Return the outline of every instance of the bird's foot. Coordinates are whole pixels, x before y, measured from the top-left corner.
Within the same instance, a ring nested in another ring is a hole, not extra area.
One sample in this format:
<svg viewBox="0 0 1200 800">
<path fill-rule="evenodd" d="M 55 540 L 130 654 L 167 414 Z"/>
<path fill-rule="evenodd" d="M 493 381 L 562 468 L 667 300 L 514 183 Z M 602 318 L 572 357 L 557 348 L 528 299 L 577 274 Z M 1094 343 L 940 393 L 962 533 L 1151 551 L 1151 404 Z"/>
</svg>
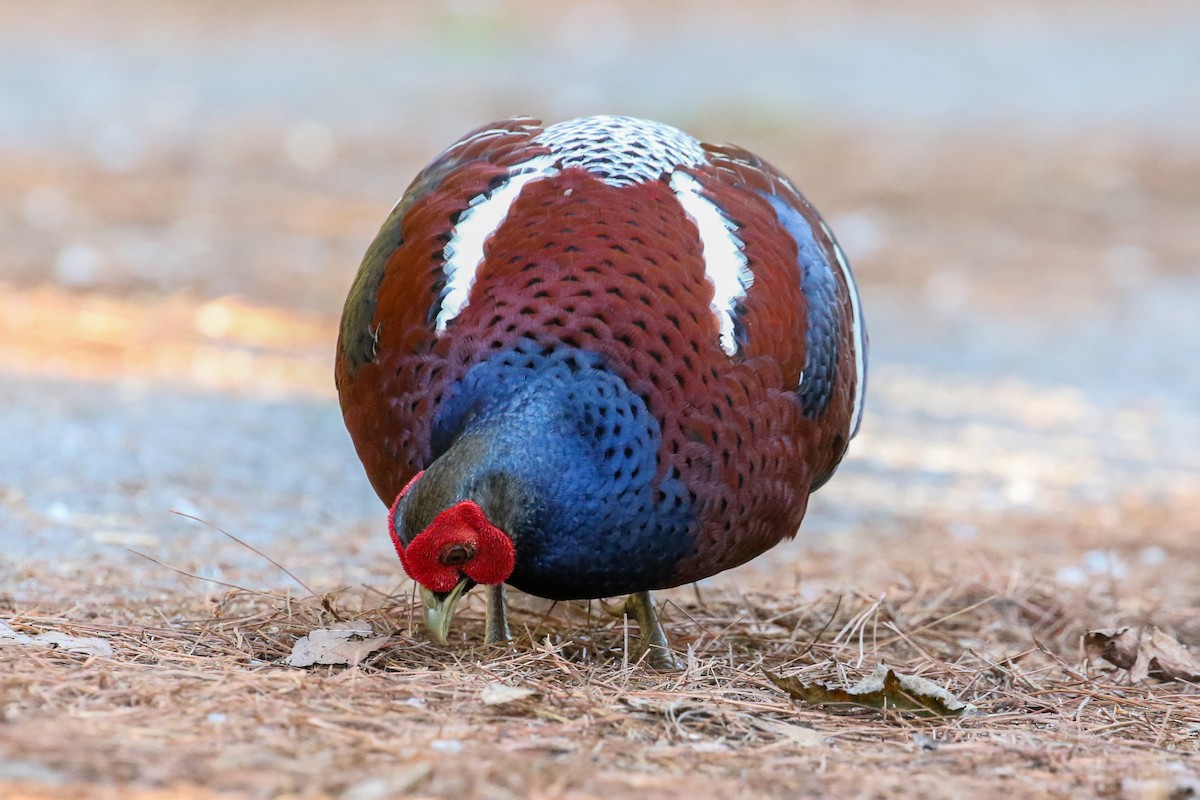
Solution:
<svg viewBox="0 0 1200 800">
<path fill-rule="evenodd" d="M 669 642 L 657 614 L 652 597 L 648 591 L 642 591 L 630 595 L 623 604 L 611 605 L 600 601 L 606 612 L 615 617 L 633 617 L 639 626 L 640 638 L 638 645 L 631 657 L 634 662 L 640 661 L 644 656 L 650 668 L 660 671 L 676 671 L 682 669 L 683 665 L 671 650 Z"/>
<path fill-rule="evenodd" d="M 485 644 L 501 644 L 511 640 L 511 634 L 507 619 L 505 589 L 503 584 L 486 586 Z"/>
</svg>

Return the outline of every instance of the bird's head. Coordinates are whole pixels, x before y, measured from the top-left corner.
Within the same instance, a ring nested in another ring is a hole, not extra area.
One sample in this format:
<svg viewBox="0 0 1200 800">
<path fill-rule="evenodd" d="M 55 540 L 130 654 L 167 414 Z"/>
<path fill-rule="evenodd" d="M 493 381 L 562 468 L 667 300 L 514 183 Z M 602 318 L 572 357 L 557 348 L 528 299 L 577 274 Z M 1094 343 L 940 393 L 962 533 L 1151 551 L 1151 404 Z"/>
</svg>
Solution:
<svg viewBox="0 0 1200 800">
<path fill-rule="evenodd" d="M 481 506 L 473 500 L 461 499 L 437 510 L 430 521 L 413 536 L 407 532 L 420 527 L 422 517 L 428 518 L 430 512 L 418 506 L 409 511 L 409 494 L 423 473 L 418 473 L 399 493 L 389 515 L 389 530 L 404 570 L 418 584 L 425 607 L 425 623 L 432 637 L 440 643 L 445 643 L 458 602 L 465 593 L 477 584 L 491 585 L 504 583 L 512 573 L 515 565 L 515 549 L 511 537 L 491 522 Z"/>
</svg>

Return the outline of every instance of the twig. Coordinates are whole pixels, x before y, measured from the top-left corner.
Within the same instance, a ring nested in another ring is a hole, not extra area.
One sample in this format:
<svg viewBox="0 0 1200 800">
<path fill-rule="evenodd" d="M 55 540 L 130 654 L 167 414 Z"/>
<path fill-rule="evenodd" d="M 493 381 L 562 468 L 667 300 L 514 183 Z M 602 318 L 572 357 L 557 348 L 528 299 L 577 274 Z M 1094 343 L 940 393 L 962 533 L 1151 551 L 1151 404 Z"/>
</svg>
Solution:
<svg viewBox="0 0 1200 800">
<path fill-rule="evenodd" d="M 200 523 L 224 535 L 236 543 L 244 547 L 267 561 L 285 574 L 322 603 L 336 618 L 337 614 L 328 607 L 326 598 L 316 592 L 291 571 L 269 556 L 254 546 L 214 524 L 204 519 L 187 513 L 172 509 L 171 513 Z"/>
</svg>

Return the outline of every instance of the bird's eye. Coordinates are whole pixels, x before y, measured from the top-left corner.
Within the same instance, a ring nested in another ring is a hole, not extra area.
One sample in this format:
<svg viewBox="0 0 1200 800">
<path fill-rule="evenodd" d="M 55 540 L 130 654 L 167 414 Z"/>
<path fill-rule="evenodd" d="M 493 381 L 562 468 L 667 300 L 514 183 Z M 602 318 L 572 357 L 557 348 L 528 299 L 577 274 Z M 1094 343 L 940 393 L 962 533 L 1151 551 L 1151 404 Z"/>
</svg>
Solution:
<svg viewBox="0 0 1200 800">
<path fill-rule="evenodd" d="M 443 565 L 450 566 L 460 566 L 470 560 L 476 555 L 476 551 L 474 547 L 470 545 L 458 543 L 444 547 L 439 554 L 439 560 Z"/>
</svg>

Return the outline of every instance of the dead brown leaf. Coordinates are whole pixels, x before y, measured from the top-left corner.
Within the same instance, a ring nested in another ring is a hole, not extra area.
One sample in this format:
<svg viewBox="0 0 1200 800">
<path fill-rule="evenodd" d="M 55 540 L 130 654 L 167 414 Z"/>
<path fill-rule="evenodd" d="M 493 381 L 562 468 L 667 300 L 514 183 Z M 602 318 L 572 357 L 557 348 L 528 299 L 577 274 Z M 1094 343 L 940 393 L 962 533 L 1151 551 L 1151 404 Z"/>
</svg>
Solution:
<svg viewBox="0 0 1200 800">
<path fill-rule="evenodd" d="M 802 749 L 807 749 L 823 746 L 825 742 L 825 734 L 809 726 L 803 726 L 767 718 L 753 720 L 752 724 L 759 729 L 776 735 Z"/>
<path fill-rule="evenodd" d="M 428 777 L 433 771 L 434 764 L 424 759 L 418 759 L 379 775 L 371 776 L 352 786 L 341 796 L 345 800 L 383 800 L 403 796 L 413 787 Z"/>
<path fill-rule="evenodd" d="M 910 711 L 936 716 L 954 716 L 975 711 L 974 706 L 962 702 L 947 690 L 924 678 L 899 674 L 885 665 L 879 665 L 874 673 L 848 689 L 819 683 L 804 684 L 796 678 L 779 676 L 763 670 L 769 679 L 793 698 L 814 705 L 847 704 L 870 708 Z"/>
<path fill-rule="evenodd" d="M 315 629 L 296 641 L 291 654 L 284 659 L 285 664 L 296 667 L 307 667 L 315 664 L 336 665 L 355 665 L 368 655 L 384 647 L 391 638 L 387 636 L 370 637 L 372 630 L 369 624 L 363 621 L 335 623 L 326 628 Z"/>
<path fill-rule="evenodd" d="M 1085 634 L 1084 641 L 1085 647 L 1090 657 L 1099 657 L 1122 669 L 1130 669 L 1136 662 L 1140 638 L 1138 629 L 1127 627 L 1120 628 L 1108 628 L 1089 631 Z"/>
<path fill-rule="evenodd" d="M 76 637 L 57 631 L 49 630 L 32 636 L 15 630 L 4 621 L 0 621 L 0 645 L 19 645 L 48 647 L 91 656 L 103 656 L 108 657 L 113 655 L 113 648 L 106 639 L 95 637 Z"/>
<path fill-rule="evenodd" d="M 1089 656 L 1102 658 L 1120 668 L 1129 670 L 1131 680 L 1138 683 L 1149 677 L 1165 680 L 1200 682 L 1200 664 L 1184 645 L 1155 627 L 1141 628 L 1124 627 L 1092 630 L 1086 633 L 1084 641 Z"/>
<path fill-rule="evenodd" d="M 497 681 L 489 681 L 480 692 L 480 700 L 486 706 L 493 706 L 502 705 L 525 699 L 536 694 L 536 690 L 524 687 L 514 686 Z"/>
</svg>

